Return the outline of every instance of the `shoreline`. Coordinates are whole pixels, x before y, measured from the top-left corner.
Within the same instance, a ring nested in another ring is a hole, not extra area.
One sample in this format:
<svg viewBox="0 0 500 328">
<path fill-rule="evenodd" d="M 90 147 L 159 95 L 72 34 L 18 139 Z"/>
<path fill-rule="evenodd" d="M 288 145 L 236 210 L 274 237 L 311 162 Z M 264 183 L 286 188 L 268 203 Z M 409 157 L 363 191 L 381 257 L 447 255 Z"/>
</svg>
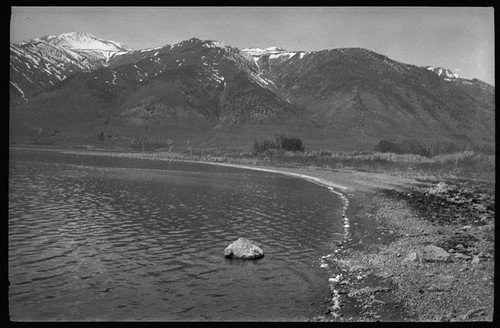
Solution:
<svg viewBox="0 0 500 328">
<path fill-rule="evenodd" d="M 299 178 L 324 186 L 343 200 L 343 217 L 346 228 L 345 240 L 334 252 L 321 258 L 321 267 L 327 269 L 330 277 L 328 283 L 331 297 L 320 313 L 309 321 L 457 321 L 483 320 L 491 321 L 493 317 L 493 283 L 494 257 L 481 257 L 479 264 L 472 262 L 472 256 L 454 259 L 450 262 L 438 263 L 421 261 L 405 262 L 408 255 L 430 244 L 438 244 L 444 240 L 450 240 L 463 233 L 463 224 L 437 225 L 427 221 L 412 205 L 413 198 L 421 197 L 419 192 L 434 185 L 409 178 L 396 177 L 387 174 L 342 170 L 330 171 L 272 166 L 252 166 L 228 163 L 200 161 L 178 158 L 161 158 L 138 153 L 110 152 L 103 150 L 68 150 L 68 152 L 89 155 L 116 156 L 217 165 L 272 173 Z M 478 243 L 476 255 L 492 253 L 491 243 Z M 468 225 L 466 232 L 474 236 L 492 232 L 483 231 L 482 226 Z"/>
</svg>

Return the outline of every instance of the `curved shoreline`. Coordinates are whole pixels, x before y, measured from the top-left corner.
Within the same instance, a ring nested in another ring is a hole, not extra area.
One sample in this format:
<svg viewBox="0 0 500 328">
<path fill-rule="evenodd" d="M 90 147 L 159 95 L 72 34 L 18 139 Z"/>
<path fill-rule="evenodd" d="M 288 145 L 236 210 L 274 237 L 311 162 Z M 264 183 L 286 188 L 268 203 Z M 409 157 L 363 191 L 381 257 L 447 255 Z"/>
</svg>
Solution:
<svg viewBox="0 0 500 328">
<path fill-rule="evenodd" d="M 238 164 L 222 163 L 216 162 L 198 161 L 194 161 L 184 160 L 184 162 L 198 163 L 230 167 L 244 169 L 273 173 L 277 173 L 280 174 L 304 179 L 308 181 L 328 187 L 344 190 L 348 190 L 348 188 L 342 185 L 337 184 L 327 180 L 318 178 L 311 176 L 290 172 L 283 171 L 276 169 L 270 169 L 258 167 L 247 166 Z M 183 161 L 182 159 L 178 161 Z"/>
<path fill-rule="evenodd" d="M 344 222 L 344 228 L 350 228 L 349 221 L 347 214 L 349 202 L 345 194 L 340 191 L 346 192 L 349 188 L 343 185 L 324 179 L 304 174 L 289 172 L 275 168 L 273 169 L 237 164 L 203 161 L 196 161 L 185 159 L 175 159 L 157 158 L 145 157 L 151 160 L 172 161 L 213 165 L 242 169 L 265 172 L 299 178 L 318 185 L 326 187 L 333 193 L 339 196 L 343 202 L 342 215 Z M 21 149 L 31 149 L 49 151 L 62 151 L 65 153 L 74 153 L 97 156 L 102 155 L 115 157 L 117 155 L 113 155 L 106 151 L 69 150 L 53 148 L 42 149 L 18 147 L 12 146 L 8 148 Z M 129 153 L 122 153 L 118 152 L 112 154 L 118 154 L 124 157 L 136 158 L 139 157 L 144 158 L 143 154 L 136 154 L 140 156 L 134 156 Z"/>
<path fill-rule="evenodd" d="M 344 237 L 345 241 L 348 238 L 350 225 L 348 216 L 347 215 L 347 210 L 349 205 L 349 201 L 346 195 L 339 191 L 334 189 L 340 189 L 344 191 L 348 190 L 347 186 L 340 185 L 327 180 L 303 174 L 296 173 L 283 171 L 276 169 L 271 169 L 247 166 L 243 165 L 235 164 L 222 163 L 199 161 L 195 163 L 207 164 L 251 170 L 271 173 L 284 175 L 302 179 L 315 184 L 322 186 L 327 187 L 329 191 L 339 196 L 343 203 L 342 210 L 342 215 L 344 231 Z M 195 162 L 193 161 L 186 161 L 189 162 Z"/>
<path fill-rule="evenodd" d="M 320 259 L 321 268 L 327 268 L 332 277 L 328 282 L 332 298 L 324 315 L 319 315 L 308 321 L 413 321 L 417 320 L 434 321 L 458 321 L 493 320 L 493 282 L 494 260 L 492 246 L 494 235 L 494 222 L 489 222 L 487 226 L 476 225 L 472 223 L 473 216 L 468 220 L 469 226 L 464 226 L 458 222 L 436 224 L 429 221 L 428 217 L 444 215 L 433 208 L 422 207 L 424 214 L 412 202 L 416 200 L 427 200 L 420 194 L 438 182 L 437 177 L 426 182 L 417 176 L 413 178 L 383 173 L 348 170 L 325 170 L 295 167 L 273 167 L 271 163 L 260 167 L 253 163 L 236 164 L 221 162 L 212 162 L 164 157 L 160 154 L 142 154 L 138 153 L 53 149 L 59 151 L 89 155 L 138 158 L 142 159 L 207 164 L 259 171 L 299 178 L 323 186 L 341 197 L 344 203 L 343 219 L 348 223 L 347 208 L 352 220 L 352 227 L 345 227 L 352 238 L 346 240 L 348 245 L 342 245 L 331 254 Z M 479 263 L 472 263 L 470 259 L 455 258 L 452 262 L 438 263 L 404 263 L 407 255 L 429 244 L 452 241 L 460 235 L 470 235 L 479 236 L 479 241 L 465 246 L 464 251 L 478 253 L 484 251 L 486 255 L 476 256 Z M 451 277 L 455 279 L 452 285 L 439 292 L 440 298 L 431 297 L 436 291 L 426 285 L 442 283 L 440 279 Z M 451 205 L 449 215 L 457 215 L 461 213 Z M 481 314 L 473 312 L 478 310 L 478 304 L 487 309 Z M 366 237 L 365 232 L 373 234 Z"/>
<path fill-rule="evenodd" d="M 343 221 L 343 225 L 344 230 L 342 243 L 348 242 L 350 234 L 350 224 L 347 212 L 349 205 L 349 201 L 345 193 L 349 188 L 343 185 L 338 184 L 328 180 L 304 174 L 289 172 L 275 168 L 266 168 L 251 166 L 237 164 L 202 161 L 196 161 L 184 159 L 175 159 L 159 158 L 145 157 L 138 154 L 140 156 L 135 156 L 129 153 L 116 153 L 112 154 L 105 152 L 93 152 L 73 150 L 67 151 L 63 149 L 42 149 L 45 151 L 61 151 L 65 153 L 82 154 L 90 156 L 107 156 L 114 157 L 143 158 L 150 160 L 171 161 L 177 162 L 192 163 L 206 165 L 214 165 L 239 169 L 244 170 L 250 170 L 264 172 L 301 179 L 319 186 L 325 187 L 340 198 L 342 203 L 342 209 L 341 216 Z M 325 285 L 329 288 L 332 302 L 337 305 L 337 310 L 334 317 L 338 317 L 337 312 L 340 312 L 340 296 L 335 289 L 331 282 L 332 278 L 329 272 L 329 279 L 325 281 Z M 325 261 L 327 259 L 334 256 L 334 252 L 318 257 L 320 268 L 329 268 Z"/>
</svg>

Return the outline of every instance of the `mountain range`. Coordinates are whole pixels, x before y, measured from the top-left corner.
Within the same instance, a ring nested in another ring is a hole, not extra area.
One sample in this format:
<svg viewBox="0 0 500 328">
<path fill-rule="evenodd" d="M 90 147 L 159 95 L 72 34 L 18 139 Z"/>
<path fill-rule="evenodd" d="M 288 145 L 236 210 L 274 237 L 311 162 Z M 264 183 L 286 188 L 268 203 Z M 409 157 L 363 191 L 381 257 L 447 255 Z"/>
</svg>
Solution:
<svg viewBox="0 0 500 328">
<path fill-rule="evenodd" d="M 364 48 L 342 48 L 317 51 L 290 51 L 278 47 L 238 49 L 213 40 L 193 39 L 148 49 L 133 50 L 118 42 L 103 39 L 81 32 L 73 32 L 10 44 L 10 142 L 32 142 L 127 145 L 140 138 L 160 146 L 173 142 L 178 145 L 190 144 L 205 147 L 250 148 L 254 140 L 281 133 L 301 138 L 307 147 L 337 150 L 368 149 L 382 139 L 390 140 L 413 139 L 425 142 L 452 142 L 458 145 L 494 146 L 495 87 L 476 79 L 465 79 L 445 68 L 405 64 Z"/>
</svg>

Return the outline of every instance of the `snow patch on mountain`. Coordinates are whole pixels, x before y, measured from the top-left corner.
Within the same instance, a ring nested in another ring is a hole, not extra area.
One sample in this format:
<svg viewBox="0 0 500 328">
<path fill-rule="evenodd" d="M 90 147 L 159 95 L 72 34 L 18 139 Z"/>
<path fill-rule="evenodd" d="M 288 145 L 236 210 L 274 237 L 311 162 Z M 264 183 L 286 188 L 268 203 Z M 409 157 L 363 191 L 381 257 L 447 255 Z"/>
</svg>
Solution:
<svg viewBox="0 0 500 328">
<path fill-rule="evenodd" d="M 21 95 L 21 97 L 25 100 L 27 100 L 23 91 L 15 82 L 10 81 L 10 84 L 14 86 L 18 91 Z"/>
<path fill-rule="evenodd" d="M 52 85 L 59 80 L 63 80 L 76 72 L 82 71 L 86 72 L 109 65 L 111 59 L 115 56 L 131 52 L 127 46 L 115 41 L 105 40 L 86 33 L 78 32 L 72 32 L 53 36 L 49 35 L 27 41 L 16 42 L 10 44 L 10 54 L 11 80 L 13 87 L 24 92 L 20 92 L 21 96 L 14 94 L 17 100 L 27 100 L 42 91 L 48 86 Z"/>
<path fill-rule="evenodd" d="M 131 50 L 126 46 L 118 42 L 109 40 L 105 40 L 84 32 L 72 32 L 70 33 L 66 33 L 55 36 L 45 36 L 39 39 L 34 40 L 42 40 L 49 43 L 62 47 L 66 49 L 77 50 L 99 50 L 107 52 L 113 52 L 126 51 Z"/>
<path fill-rule="evenodd" d="M 207 48 L 223 48 L 227 47 L 226 45 L 221 42 L 215 41 L 207 41 L 209 42 L 204 42 L 203 46 Z"/>
<path fill-rule="evenodd" d="M 274 91 L 274 88 L 276 88 L 275 83 L 270 80 L 264 78 L 258 74 L 256 74 L 252 72 L 250 72 L 249 76 L 251 77 L 253 81 L 254 81 L 260 86 L 264 88 L 269 90 Z"/>
<path fill-rule="evenodd" d="M 269 57 L 271 59 L 289 59 L 297 54 L 298 53 L 292 52 L 284 52 L 286 53 L 270 54 Z"/>
<path fill-rule="evenodd" d="M 252 57 L 257 67 L 259 67 L 258 62 L 259 59 L 267 55 L 269 59 L 274 60 L 284 61 L 292 58 L 298 54 L 297 58 L 302 59 L 308 53 L 303 51 L 289 51 L 283 48 L 278 47 L 274 46 L 264 49 L 255 47 L 243 49 L 242 53 L 246 54 Z"/>
<path fill-rule="evenodd" d="M 265 48 L 265 49 L 254 47 L 244 49 L 241 51 L 247 53 L 253 56 L 260 56 L 268 54 L 277 54 L 287 52 L 289 52 L 285 49 L 274 46 L 273 47 Z"/>
<path fill-rule="evenodd" d="M 117 55 L 128 53 L 131 49 L 119 42 L 109 40 L 105 40 L 83 32 L 73 32 L 69 33 L 64 33 L 56 36 L 48 35 L 28 41 L 13 43 L 14 49 L 11 45 L 11 50 L 17 54 L 28 58 L 38 64 L 39 59 L 33 58 L 29 58 L 31 53 L 37 53 L 43 60 L 54 64 L 69 63 L 83 70 L 91 70 L 108 64 L 111 58 Z"/>
<path fill-rule="evenodd" d="M 440 67 L 426 66 L 423 68 L 425 68 L 435 73 L 439 76 L 446 79 L 451 80 L 460 79 L 461 77 L 459 74 L 454 72 L 449 69 L 444 68 Z"/>
</svg>

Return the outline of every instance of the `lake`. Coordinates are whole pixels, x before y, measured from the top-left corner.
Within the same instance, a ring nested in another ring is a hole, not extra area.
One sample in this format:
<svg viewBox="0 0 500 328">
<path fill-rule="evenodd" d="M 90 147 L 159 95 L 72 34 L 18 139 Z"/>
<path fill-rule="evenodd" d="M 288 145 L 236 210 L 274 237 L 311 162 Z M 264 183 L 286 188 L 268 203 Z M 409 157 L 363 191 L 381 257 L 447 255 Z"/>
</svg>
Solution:
<svg viewBox="0 0 500 328">
<path fill-rule="evenodd" d="M 76 154 L 55 150 L 11 149 L 9 156 L 8 254 L 9 268 L 9 307 L 11 320 L 111 320 L 304 320 L 321 312 L 324 300 L 328 295 L 328 274 L 320 265 L 321 256 L 329 254 L 343 237 L 342 204 L 338 196 L 324 187 L 299 179 L 271 173 L 194 163 Z M 240 237 L 246 237 L 262 245 L 266 257 L 255 261 L 230 260 L 223 257 L 223 248 Z"/>
</svg>

